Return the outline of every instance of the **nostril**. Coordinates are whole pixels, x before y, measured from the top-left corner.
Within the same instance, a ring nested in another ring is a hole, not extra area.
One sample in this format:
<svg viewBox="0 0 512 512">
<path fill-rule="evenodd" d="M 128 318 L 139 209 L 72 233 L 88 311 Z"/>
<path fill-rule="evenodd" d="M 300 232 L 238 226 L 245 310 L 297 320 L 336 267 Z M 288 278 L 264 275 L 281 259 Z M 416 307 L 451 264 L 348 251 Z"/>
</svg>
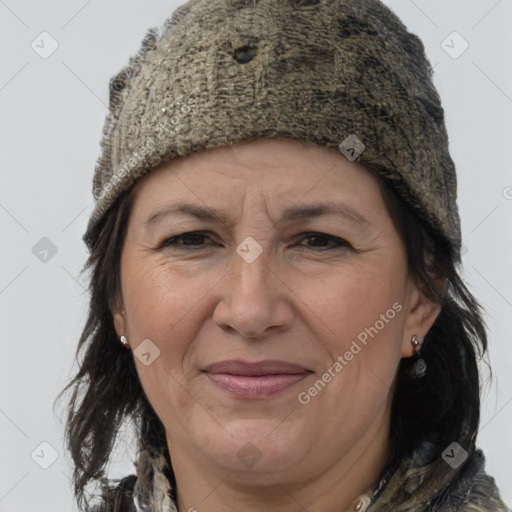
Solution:
<svg viewBox="0 0 512 512">
<path fill-rule="evenodd" d="M 257 55 L 258 51 L 257 46 L 251 45 L 245 45 L 235 49 L 233 53 L 233 58 L 239 63 L 245 63 L 249 62 Z"/>
</svg>

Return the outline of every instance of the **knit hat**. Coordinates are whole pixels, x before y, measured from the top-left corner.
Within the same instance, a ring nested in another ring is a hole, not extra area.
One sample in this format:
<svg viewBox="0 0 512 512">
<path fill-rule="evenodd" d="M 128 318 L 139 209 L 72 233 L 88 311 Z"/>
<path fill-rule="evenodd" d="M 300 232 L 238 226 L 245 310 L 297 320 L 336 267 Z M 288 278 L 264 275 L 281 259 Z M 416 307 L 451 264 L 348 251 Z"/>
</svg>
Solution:
<svg viewBox="0 0 512 512">
<path fill-rule="evenodd" d="M 93 192 L 96 202 L 83 239 L 91 249 L 104 215 L 122 192 L 157 166 L 169 160 L 208 148 L 261 137 L 298 139 L 336 148 L 347 158 L 374 169 L 389 180 L 399 195 L 425 223 L 451 243 L 455 260 L 460 261 L 461 238 L 455 167 L 448 150 L 448 141 L 440 99 L 432 81 L 432 69 L 420 39 L 409 32 L 393 12 L 377 0 L 191 0 L 175 10 L 160 31 L 154 28 L 148 31 L 138 52 L 110 82 L 110 103 L 93 182 Z"/>
</svg>

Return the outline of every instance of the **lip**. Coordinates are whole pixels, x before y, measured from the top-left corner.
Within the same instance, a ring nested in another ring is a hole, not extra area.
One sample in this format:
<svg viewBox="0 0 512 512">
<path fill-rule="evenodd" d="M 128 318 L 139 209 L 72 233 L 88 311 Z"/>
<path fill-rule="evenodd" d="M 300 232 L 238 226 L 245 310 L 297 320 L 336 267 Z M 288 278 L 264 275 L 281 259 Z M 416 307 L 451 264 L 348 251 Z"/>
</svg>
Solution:
<svg viewBox="0 0 512 512">
<path fill-rule="evenodd" d="M 312 372 L 303 366 L 289 362 L 277 360 L 266 360 L 255 362 L 251 362 L 240 360 L 225 360 L 208 365 L 202 370 L 212 383 L 233 397 L 244 398 L 267 398 L 277 395 L 305 378 Z"/>
<path fill-rule="evenodd" d="M 308 368 L 294 363 L 278 360 L 269 359 L 255 362 L 251 362 L 239 359 L 234 360 L 232 359 L 217 362 L 204 367 L 203 371 L 213 374 L 228 374 L 246 376 L 254 376 L 292 374 L 297 374 L 310 371 Z"/>
</svg>

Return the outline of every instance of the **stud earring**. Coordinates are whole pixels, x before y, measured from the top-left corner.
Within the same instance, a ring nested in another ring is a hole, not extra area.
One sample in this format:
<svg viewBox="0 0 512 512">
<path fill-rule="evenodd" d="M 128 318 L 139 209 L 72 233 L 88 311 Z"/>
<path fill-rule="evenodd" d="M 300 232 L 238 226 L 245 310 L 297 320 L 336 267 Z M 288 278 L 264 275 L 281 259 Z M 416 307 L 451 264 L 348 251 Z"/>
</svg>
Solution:
<svg viewBox="0 0 512 512">
<path fill-rule="evenodd" d="M 128 342 L 125 336 L 123 334 L 120 338 L 121 343 L 126 347 L 128 347 Z"/>
<path fill-rule="evenodd" d="M 415 353 L 418 358 L 410 369 L 408 373 L 410 378 L 414 380 L 419 379 L 425 376 L 427 368 L 427 364 L 425 360 L 420 356 L 420 352 L 423 342 L 418 339 L 416 335 L 413 335 L 411 342 L 415 349 Z"/>
<path fill-rule="evenodd" d="M 411 340 L 411 344 L 415 347 L 415 353 L 418 354 L 420 353 L 421 347 L 423 343 L 423 341 L 420 341 L 415 334 L 412 338 Z"/>
</svg>

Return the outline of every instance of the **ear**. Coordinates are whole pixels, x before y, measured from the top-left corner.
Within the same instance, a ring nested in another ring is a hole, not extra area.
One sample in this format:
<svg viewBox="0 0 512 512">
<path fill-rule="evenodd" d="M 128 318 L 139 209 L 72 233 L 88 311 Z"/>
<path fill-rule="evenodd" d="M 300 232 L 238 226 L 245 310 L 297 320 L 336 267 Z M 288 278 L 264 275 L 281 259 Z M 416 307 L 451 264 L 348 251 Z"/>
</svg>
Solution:
<svg viewBox="0 0 512 512">
<path fill-rule="evenodd" d="M 438 316 L 441 310 L 441 304 L 431 302 L 421 290 L 409 279 L 408 292 L 408 297 L 406 301 L 406 308 L 403 339 L 402 342 L 402 357 L 410 357 L 415 354 L 415 350 L 411 342 L 412 337 L 416 335 L 420 342 L 422 342 Z M 438 286 L 445 290 L 445 281 L 437 281 Z"/>
<path fill-rule="evenodd" d="M 124 311 L 119 310 L 114 312 L 113 313 L 113 319 L 114 325 L 118 339 L 120 336 L 124 334 L 126 335 L 126 324 L 125 315 Z"/>
</svg>

